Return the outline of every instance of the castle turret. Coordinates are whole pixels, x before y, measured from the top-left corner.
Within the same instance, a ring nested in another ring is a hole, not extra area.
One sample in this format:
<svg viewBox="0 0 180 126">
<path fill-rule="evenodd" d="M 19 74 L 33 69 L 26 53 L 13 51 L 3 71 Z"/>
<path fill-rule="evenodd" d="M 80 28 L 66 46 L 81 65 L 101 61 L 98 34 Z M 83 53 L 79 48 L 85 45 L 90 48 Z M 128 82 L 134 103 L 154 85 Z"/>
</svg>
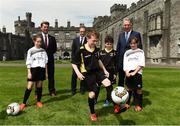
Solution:
<svg viewBox="0 0 180 126">
<path fill-rule="evenodd" d="M 116 19 L 116 18 L 121 16 L 126 10 L 127 9 L 127 5 L 119 4 L 115 4 L 110 8 L 111 18 L 112 19 Z"/>
<path fill-rule="evenodd" d="M 28 12 L 26 14 L 27 27 L 31 27 L 31 23 L 32 13 Z"/>
</svg>

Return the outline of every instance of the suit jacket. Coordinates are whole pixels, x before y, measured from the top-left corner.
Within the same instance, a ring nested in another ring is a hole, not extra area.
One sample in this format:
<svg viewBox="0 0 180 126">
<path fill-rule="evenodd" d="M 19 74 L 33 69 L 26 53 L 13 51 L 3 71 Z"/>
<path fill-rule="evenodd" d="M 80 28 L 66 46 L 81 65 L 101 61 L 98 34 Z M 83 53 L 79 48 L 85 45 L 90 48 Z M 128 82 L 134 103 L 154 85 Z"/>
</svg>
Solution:
<svg viewBox="0 0 180 126">
<path fill-rule="evenodd" d="M 48 34 L 49 44 L 48 42 L 48 46 L 46 49 L 45 44 L 42 34 L 41 33 L 42 38 L 42 42 L 41 47 L 46 50 L 48 57 L 48 62 L 54 62 L 54 54 L 57 50 L 57 45 L 55 37 L 52 36 Z"/>
<path fill-rule="evenodd" d="M 118 43 L 117 41 L 117 46 L 116 51 L 117 49 L 117 55 L 118 59 L 116 60 L 118 60 L 117 67 L 118 69 L 122 69 L 123 67 L 123 62 L 124 54 L 126 50 L 130 49 L 130 41 L 132 37 L 136 37 L 139 41 L 138 46 L 138 48 L 142 49 L 142 41 L 141 34 L 138 32 L 132 30 L 129 37 L 128 41 L 126 43 L 125 36 L 125 32 L 121 33 L 119 36 Z"/>
<path fill-rule="evenodd" d="M 72 47 L 71 58 L 73 59 L 78 51 L 79 51 L 81 45 L 80 42 L 80 37 L 81 36 L 77 37 L 73 40 Z M 85 37 L 83 44 L 83 46 L 86 42 L 87 44 L 87 38 Z"/>
</svg>

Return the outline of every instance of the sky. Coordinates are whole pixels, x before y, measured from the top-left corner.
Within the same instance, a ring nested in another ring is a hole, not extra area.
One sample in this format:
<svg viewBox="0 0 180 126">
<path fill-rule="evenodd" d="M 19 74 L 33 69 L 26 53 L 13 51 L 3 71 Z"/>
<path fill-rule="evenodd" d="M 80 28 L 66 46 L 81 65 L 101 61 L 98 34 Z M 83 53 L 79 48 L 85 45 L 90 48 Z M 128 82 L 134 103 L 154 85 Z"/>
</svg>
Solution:
<svg viewBox="0 0 180 126">
<path fill-rule="evenodd" d="M 27 12 L 31 12 L 32 14 L 32 21 L 35 22 L 35 27 L 38 27 L 42 21 L 49 21 L 51 26 L 54 26 L 55 19 L 58 19 L 58 25 L 61 26 L 67 26 L 67 21 L 71 21 L 71 26 L 79 26 L 80 23 L 84 23 L 86 27 L 87 26 L 92 26 L 92 24 L 94 17 L 107 15 L 110 16 L 110 7 L 116 3 L 119 4 L 127 4 L 128 8 L 134 1 L 135 3 L 139 0 L 0 0 L 0 28 L 1 30 L 4 25 L 6 27 L 6 31 L 14 33 L 14 21 L 17 20 L 19 15 L 21 19 L 22 20 L 26 19 L 25 13 Z"/>
</svg>

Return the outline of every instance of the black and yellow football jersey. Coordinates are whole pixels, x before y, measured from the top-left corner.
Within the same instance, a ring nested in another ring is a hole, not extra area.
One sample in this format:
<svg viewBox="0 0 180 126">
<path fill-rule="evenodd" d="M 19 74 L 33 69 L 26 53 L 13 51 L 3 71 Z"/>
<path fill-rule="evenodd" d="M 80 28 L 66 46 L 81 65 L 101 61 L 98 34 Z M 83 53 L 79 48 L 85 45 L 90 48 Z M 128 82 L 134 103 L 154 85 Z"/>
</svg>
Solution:
<svg viewBox="0 0 180 126">
<path fill-rule="evenodd" d="M 91 50 L 86 48 L 84 44 L 83 46 L 81 46 L 79 51 L 76 54 L 75 58 L 72 59 L 72 63 L 80 66 L 80 72 L 82 73 L 89 72 L 93 72 L 99 70 L 100 70 L 99 61 L 98 63 L 99 57 L 99 50 L 96 46 L 93 50 L 92 48 Z"/>
<path fill-rule="evenodd" d="M 108 52 L 105 48 L 104 50 L 101 50 L 99 54 L 99 57 L 102 62 L 107 70 L 110 72 L 116 73 L 116 68 L 117 58 L 116 51 L 113 49 L 109 51 Z"/>
</svg>

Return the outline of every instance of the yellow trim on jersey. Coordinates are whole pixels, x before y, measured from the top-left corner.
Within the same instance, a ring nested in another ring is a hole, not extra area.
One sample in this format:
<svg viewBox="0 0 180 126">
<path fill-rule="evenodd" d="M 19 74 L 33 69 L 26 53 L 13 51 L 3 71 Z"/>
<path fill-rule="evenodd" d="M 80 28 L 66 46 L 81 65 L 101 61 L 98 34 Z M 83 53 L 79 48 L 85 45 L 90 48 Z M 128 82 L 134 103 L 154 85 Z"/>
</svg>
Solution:
<svg viewBox="0 0 180 126">
<path fill-rule="evenodd" d="M 114 49 L 107 50 L 105 47 L 105 51 L 108 53 L 112 51 Z"/>
<path fill-rule="evenodd" d="M 83 56 L 82 52 L 81 55 L 81 62 L 80 69 L 81 73 L 87 72 L 87 70 L 85 68 Z"/>
<path fill-rule="evenodd" d="M 85 49 L 90 52 L 94 52 L 95 48 L 90 48 L 88 45 L 88 43 L 85 44 Z"/>
</svg>

